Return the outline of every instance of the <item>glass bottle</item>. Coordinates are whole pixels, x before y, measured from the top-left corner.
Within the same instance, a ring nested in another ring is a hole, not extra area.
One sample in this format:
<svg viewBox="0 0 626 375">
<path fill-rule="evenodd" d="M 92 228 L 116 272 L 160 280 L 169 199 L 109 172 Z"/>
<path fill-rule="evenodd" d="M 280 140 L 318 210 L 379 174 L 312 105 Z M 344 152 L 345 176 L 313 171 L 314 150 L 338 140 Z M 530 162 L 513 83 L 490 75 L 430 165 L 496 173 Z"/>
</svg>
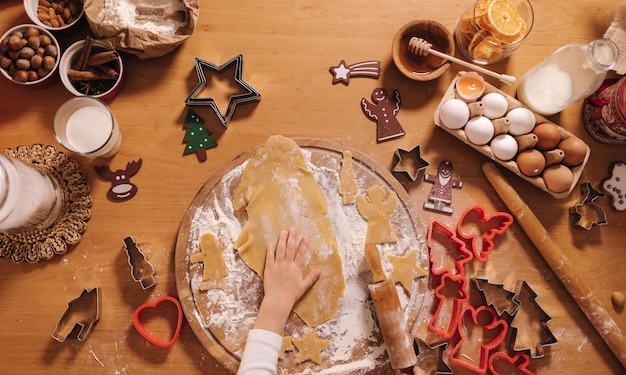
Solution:
<svg viewBox="0 0 626 375">
<path fill-rule="evenodd" d="M 56 179 L 46 173 L 26 164 L 15 158 L 0 154 L 0 232 L 11 233 L 21 233 L 45 229 L 54 223 L 60 215 L 63 205 L 63 192 Z"/>
<path fill-rule="evenodd" d="M 618 46 L 609 39 L 598 39 L 588 44 L 578 43 L 563 46 L 530 70 L 521 78 L 517 91 L 517 98 L 535 112 L 547 116 L 560 112 L 570 105 L 583 99 L 591 94 L 599 88 L 606 76 L 607 72 L 616 63 L 618 55 Z"/>
</svg>

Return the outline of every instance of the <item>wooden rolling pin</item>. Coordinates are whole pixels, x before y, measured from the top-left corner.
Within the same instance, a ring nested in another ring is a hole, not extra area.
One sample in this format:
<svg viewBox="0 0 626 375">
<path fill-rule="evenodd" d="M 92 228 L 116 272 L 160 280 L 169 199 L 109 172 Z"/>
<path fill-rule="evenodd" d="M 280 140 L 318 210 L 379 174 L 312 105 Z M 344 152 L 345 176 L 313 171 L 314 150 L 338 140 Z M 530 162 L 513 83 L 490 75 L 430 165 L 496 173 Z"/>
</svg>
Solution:
<svg viewBox="0 0 626 375">
<path fill-rule="evenodd" d="M 417 358 L 413 346 L 413 340 L 410 335 L 406 321 L 402 312 L 401 305 L 393 279 L 387 279 L 382 266 L 378 249 L 375 244 L 365 244 L 365 257 L 373 275 L 373 284 L 368 285 L 384 341 L 386 345 L 391 367 L 397 370 L 404 370 L 413 368 L 417 362 Z"/>
<path fill-rule="evenodd" d="M 482 169 L 485 175 L 502 200 L 514 216 L 532 242 L 591 323 L 620 362 L 626 369 L 626 339 L 618 326 L 575 268 L 573 264 L 552 238 L 533 212 L 506 180 L 493 163 L 483 163 Z"/>
</svg>

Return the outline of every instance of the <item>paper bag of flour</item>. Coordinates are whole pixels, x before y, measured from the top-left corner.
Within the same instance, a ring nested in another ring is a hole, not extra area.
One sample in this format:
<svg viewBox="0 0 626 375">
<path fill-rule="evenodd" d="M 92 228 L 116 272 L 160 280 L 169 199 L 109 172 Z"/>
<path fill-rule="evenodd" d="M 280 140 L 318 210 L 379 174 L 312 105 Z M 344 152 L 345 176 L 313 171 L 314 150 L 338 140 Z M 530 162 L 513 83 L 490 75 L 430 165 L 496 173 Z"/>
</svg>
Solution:
<svg viewBox="0 0 626 375">
<path fill-rule="evenodd" d="M 84 7 L 86 17 L 90 27 L 95 36 L 119 50 L 136 55 L 142 59 L 157 57 L 164 55 L 172 51 L 192 35 L 199 16 L 199 7 L 198 0 L 85 0 Z"/>
</svg>

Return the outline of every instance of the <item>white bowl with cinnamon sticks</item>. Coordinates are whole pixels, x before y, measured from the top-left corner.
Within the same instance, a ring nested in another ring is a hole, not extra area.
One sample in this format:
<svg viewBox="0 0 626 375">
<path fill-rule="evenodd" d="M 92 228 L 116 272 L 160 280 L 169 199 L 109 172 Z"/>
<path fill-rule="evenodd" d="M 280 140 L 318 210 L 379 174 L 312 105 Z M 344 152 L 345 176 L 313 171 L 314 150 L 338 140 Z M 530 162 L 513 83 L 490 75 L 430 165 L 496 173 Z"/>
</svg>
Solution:
<svg viewBox="0 0 626 375">
<path fill-rule="evenodd" d="M 109 45 L 97 39 L 87 36 L 84 40 L 78 41 L 67 48 L 62 55 L 59 66 L 59 75 L 66 89 L 75 96 L 90 96 L 105 101 L 111 100 L 121 91 L 124 81 L 124 71 L 122 59 L 119 53 Z"/>
</svg>

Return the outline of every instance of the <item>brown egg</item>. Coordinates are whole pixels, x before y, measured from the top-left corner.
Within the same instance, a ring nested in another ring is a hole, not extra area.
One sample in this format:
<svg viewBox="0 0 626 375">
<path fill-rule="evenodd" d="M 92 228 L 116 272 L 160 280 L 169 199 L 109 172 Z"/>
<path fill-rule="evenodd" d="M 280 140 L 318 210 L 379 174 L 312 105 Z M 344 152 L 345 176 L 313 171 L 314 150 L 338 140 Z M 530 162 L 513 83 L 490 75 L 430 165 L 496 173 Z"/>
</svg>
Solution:
<svg viewBox="0 0 626 375">
<path fill-rule="evenodd" d="M 529 177 L 533 177 L 538 175 L 544 170 L 545 166 L 545 159 L 542 153 L 535 149 L 528 149 L 519 153 L 516 160 L 518 167 L 523 174 Z"/>
<path fill-rule="evenodd" d="M 564 192 L 568 190 L 571 186 L 574 178 L 571 170 L 567 167 L 561 164 L 557 164 L 549 167 L 545 169 L 542 176 L 545 183 L 548 189 L 553 192 L 558 193 Z"/>
<path fill-rule="evenodd" d="M 587 153 L 587 145 L 580 139 L 576 137 L 571 137 L 564 140 L 559 143 L 558 148 L 562 150 L 565 154 L 564 158 L 562 159 L 561 163 L 567 166 L 572 167 L 579 165 L 583 162 Z"/>
<path fill-rule="evenodd" d="M 559 144 L 560 140 L 560 133 L 558 128 L 556 125 L 549 123 L 543 123 L 538 125 L 533 129 L 532 133 L 537 134 L 538 140 L 535 147 L 541 150 L 548 150 L 553 149 Z"/>
</svg>

